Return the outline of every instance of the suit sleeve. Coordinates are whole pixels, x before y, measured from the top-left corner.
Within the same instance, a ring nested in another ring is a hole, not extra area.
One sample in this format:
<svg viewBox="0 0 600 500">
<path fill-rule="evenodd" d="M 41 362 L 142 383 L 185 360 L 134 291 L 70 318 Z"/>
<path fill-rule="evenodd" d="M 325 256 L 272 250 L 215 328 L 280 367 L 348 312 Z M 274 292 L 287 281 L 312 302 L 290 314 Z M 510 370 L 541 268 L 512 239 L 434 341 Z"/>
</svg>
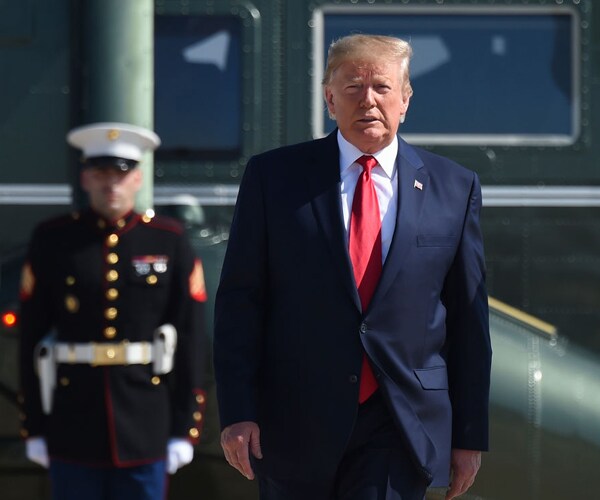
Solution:
<svg viewBox="0 0 600 500">
<path fill-rule="evenodd" d="M 165 321 L 174 324 L 177 331 L 177 343 L 173 371 L 170 375 L 171 405 L 171 436 L 184 437 L 195 443 L 199 440 L 202 429 L 204 409 L 206 404 L 206 395 L 203 384 L 203 375 L 207 353 L 205 327 L 205 313 L 206 291 L 203 270 L 201 261 L 196 257 L 186 236 L 182 235 L 179 241 L 176 258 L 177 265 L 176 280 L 170 299 L 170 316 Z"/>
<path fill-rule="evenodd" d="M 488 412 L 491 360 L 491 346 L 489 334 L 488 300 L 485 284 L 485 268 L 483 244 L 479 221 L 479 217 L 482 203 L 481 188 L 477 177 L 474 173 L 464 222 L 462 236 L 455 259 L 446 279 L 443 295 L 447 310 L 447 362 L 453 422 L 452 447 L 456 448 L 478 450 L 488 450 Z"/>
<path fill-rule="evenodd" d="M 257 166 L 254 160 L 250 160 L 241 183 L 231 228 L 215 305 L 214 362 L 220 418 L 222 428 L 240 421 L 257 421 L 257 383 L 261 353 L 261 340 L 265 323 L 267 287 L 267 234 L 263 191 Z"/>
</svg>

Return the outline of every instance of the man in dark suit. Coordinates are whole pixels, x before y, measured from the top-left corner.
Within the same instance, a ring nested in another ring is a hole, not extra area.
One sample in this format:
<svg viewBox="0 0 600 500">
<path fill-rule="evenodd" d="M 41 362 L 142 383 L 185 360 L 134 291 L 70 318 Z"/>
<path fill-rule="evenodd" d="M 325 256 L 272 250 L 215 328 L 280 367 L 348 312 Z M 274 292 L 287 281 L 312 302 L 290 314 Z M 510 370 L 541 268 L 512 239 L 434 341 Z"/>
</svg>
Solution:
<svg viewBox="0 0 600 500">
<path fill-rule="evenodd" d="M 202 268 L 178 222 L 149 212 L 140 215 L 134 211 L 135 195 L 140 188 L 142 172 L 137 166 L 145 151 L 156 148 L 160 139 L 151 131 L 130 124 L 102 123 L 81 126 L 68 134 L 69 143 L 83 150 L 82 187 L 88 194 L 91 208 L 43 222 L 34 231 L 23 273 L 21 288 L 21 327 L 22 435 L 26 440 L 26 456 L 50 470 L 53 499 L 164 500 L 167 474 L 192 461 L 194 443 L 199 440 L 205 395 L 200 387 L 204 304 L 206 297 Z"/>
<path fill-rule="evenodd" d="M 479 224 L 481 193 L 477 175 L 452 161 L 410 146 L 396 135 L 412 94 L 409 78 L 410 45 L 396 38 L 354 34 L 331 44 L 323 85 L 329 112 L 339 127 L 328 137 L 263 153 L 250 159 L 241 184 L 216 302 L 214 353 L 223 447 L 227 461 L 251 480 L 258 473 L 261 500 L 329 500 L 422 499 L 428 486 L 448 486 L 447 500 L 462 494 L 472 484 L 480 464 L 480 452 L 488 446 L 488 400 L 491 356 L 483 248 Z"/>
</svg>

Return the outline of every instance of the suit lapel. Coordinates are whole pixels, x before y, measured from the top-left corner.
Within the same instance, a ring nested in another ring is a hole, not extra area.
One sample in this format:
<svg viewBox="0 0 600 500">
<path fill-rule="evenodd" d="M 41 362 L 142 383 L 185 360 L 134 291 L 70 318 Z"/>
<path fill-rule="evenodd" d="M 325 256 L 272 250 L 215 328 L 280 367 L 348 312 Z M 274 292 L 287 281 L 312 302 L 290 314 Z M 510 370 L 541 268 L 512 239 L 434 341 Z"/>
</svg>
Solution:
<svg viewBox="0 0 600 500">
<path fill-rule="evenodd" d="M 340 196 L 339 152 L 336 130 L 325 138 L 314 142 L 311 163 L 314 168 L 306 169 L 313 210 L 332 255 L 333 264 L 339 272 L 342 281 L 359 311 L 362 309 L 353 276 L 352 266 L 346 244 Z M 399 190 L 398 204 L 394 234 L 378 286 L 371 301 L 371 307 L 384 297 L 403 265 L 407 253 L 416 240 L 419 217 L 428 188 L 428 175 L 424 168 L 424 164 L 414 148 L 399 137 L 399 147 L 397 163 Z"/>
<path fill-rule="evenodd" d="M 346 241 L 340 197 L 339 149 L 337 142 L 337 129 L 321 141 L 315 141 L 312 162 L 313 168 L 306 169 L 313 210 L 332 255 L 333 264 L 339 272 L 342 281 L 352 298 L 356 306 L 360 310 L 360 301 L 354 281 L 351 263 L 346 245 Z"/>
<path fill-rule="evenodd" d="M 382 272 L 381 278 L 370 305 L 375 305 L 378 300 L 382 300 L 402 267 L 409 250 L 416 240 L 419 217 L 428 188 L 428 175 L 423 166 L 423 162 L 414 149 L 403 140 L 399 138 L 399 147 L 397 163 L 399 191 L 398 204 L 394 233 L 388 254 Z"/>
</svg>

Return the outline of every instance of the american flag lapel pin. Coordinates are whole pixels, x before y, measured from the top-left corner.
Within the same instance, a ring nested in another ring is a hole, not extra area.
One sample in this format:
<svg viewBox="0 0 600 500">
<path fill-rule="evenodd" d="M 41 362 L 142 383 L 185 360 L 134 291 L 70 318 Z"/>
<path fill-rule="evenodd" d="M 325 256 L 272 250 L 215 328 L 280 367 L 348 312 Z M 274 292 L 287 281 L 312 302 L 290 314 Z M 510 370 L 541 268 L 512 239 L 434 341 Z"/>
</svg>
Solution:
<svg viewBox="0 0 600 500">
<path fill-rule="evenodd" d="M 422 191 L 423 189 L 423 184 L 417 180 L 415 178 L 414 184 L 414 188 L 418 189 Z"/>
</svg>

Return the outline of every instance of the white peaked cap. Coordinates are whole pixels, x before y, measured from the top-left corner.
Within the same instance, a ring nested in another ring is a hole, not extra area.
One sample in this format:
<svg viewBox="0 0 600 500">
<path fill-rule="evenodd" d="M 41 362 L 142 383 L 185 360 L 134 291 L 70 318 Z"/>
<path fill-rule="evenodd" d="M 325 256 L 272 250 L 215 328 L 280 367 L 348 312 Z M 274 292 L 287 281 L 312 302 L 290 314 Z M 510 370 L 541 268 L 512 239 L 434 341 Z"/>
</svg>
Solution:
<svg viewBox="0 0 600 500">
<path fill-rule="evenodd" d="M 161 141 L 157 134 L 150 130 L 135 125 L 113 122 L 87 124 L 73 129 L 67 134 L 67 140 L 69 144 L 82 150 L 85 159 L 106 156 L 121 158 L 140 162 L 145 151 L 157 149 Z"/>
</svg>

